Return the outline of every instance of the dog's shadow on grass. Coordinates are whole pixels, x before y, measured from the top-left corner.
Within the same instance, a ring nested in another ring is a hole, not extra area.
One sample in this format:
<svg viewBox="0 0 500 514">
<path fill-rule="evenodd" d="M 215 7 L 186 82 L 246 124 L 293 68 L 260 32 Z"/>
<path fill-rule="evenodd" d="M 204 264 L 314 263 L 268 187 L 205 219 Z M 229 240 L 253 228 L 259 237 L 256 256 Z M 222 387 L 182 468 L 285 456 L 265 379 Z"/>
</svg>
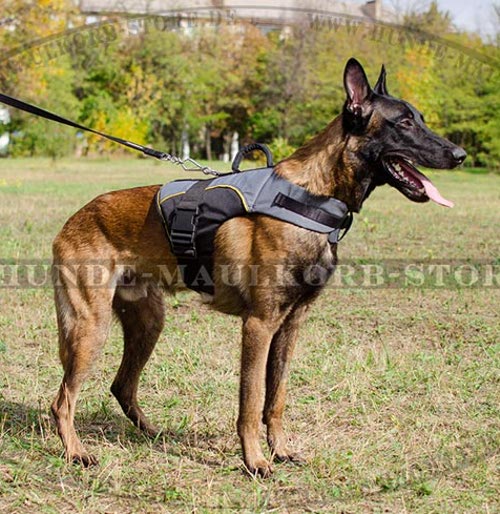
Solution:
<svg viewBox="0 0 500 514">
<path fill-rule="evenodd" d="M 234 456 L 238 445 L 234 439 L 229 441 L 219 431 L 206 429 L 202 432 L 188 425 L 180 429 L 164 428 L 156 438 L 147 437 L 123 415 L 113 411 L 104 412 L 100 410 L 76 416 L 75 421 L 76 428 L 85 446 L 102 444 L 105 439 L 105 445 L 127 447 L 132 451 L 144 447 L 149 447 L 152 451 L 180 458 L 186 458 L 204 465 L 217 467 L 221 466 L 221 455 Z M 45 446 L 48 433 L 56 434 L 55 424 L 48 409 L 41 405 L 37 407 L 19 402 L 5 401 L 0 398 L 0 436 L 10 438 L 23 448 L 29 448 L 35 445 L 41 447 Z"/>
<path fill-rule="evenodd" d="M 8 436 L 22 439 L 25 436 L 30 436 L 34 433 L 43 434 L 50 426 L 50 415 L 42 408 L 38 408 L 22 403 L 7 401 L 0 398 L 0 432 L 2 436 Z"/>
<path fill-rule="evenodd" d="M 55 424 L 50 413 L 49 409 L 41 405 L 37 407 L 27 404 L 18 402 L 6 401 L 0 399 L 0 423 L 1 433 L 12 437 L 21 438 L 24 436 L 30 436 L 34 433 L 45 435 L 51 431 L 55 431 Z M 104 416 L 101 412 L 87 414 L 86 416 L 76 416 L 75 423 L 77 429 L 92 434 L 103 434 L 111 442 L 116 442 L 120 432 L 115 428 L 124 424 L 119 415 L 112 412 L 108 413 Z"/>
<path fill-rule="evenodd" d="M 101 410 L 75 419 L 77 429 L 83 440 L 93 439 L 93 444 L 98 444 L 104 438 L 108 444 L 113 446 L 117 445 L 128 448 L 133 453 L 139 449 L 149 448 L 152 452 L 175 458 L 184 459 L 213 468 L 220 468 L 225 459 L 239 456 L 236 439 L 224 437 L 220 431 L 214 430 L 210 431 L 204 426 L 203 431 L 197 430 L 196 426 L 187 425 L 181 429 L 175 429 L 167 427 L 159 427 L 162 431 L 155 437 L 147 436 L 131 423 L 124 415 L 109 412 L 104 416 Z"/>
</svg>

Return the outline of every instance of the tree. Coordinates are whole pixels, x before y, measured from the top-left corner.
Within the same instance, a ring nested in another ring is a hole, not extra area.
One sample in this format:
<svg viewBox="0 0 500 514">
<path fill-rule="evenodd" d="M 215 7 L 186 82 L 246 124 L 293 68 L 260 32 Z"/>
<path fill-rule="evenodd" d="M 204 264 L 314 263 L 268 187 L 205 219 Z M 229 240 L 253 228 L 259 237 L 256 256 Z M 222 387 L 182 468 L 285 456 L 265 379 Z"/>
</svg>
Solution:
<svg viewBox="0 0 500 514">
<path fill-rule="evenodd" d="M 0 26 L 0 49 L 6 57 L 0 68 L 0 87 L 2 91 L 13 92 L 19 97 L 51 110 L 56 110 L 63 115 L 78 115 L 79 110 L 78 103 L 73 93 L 73 73 L 70 60 L 67 55 L 53 61 L 47 60 L 35 61 L 33 52 L 29 50 L 32 41 L 42 39 L 62 31 L 66 28 L 69 20 L 75 18 L 75 7 L 67 0 L 42 0 L 28 2 L 15 0 L 8 0 L 3 8 Z M 73 138 L 68 138 L 68 130 L 57 125 L 14 110 L 11 113 L 12 120 L 11 129 L 18 131 L 18 137 L 13 139 L 12 151 L 13 155 L 48 155 L 55 158 L 69 153 L 73 147 Z"/>
</svg>

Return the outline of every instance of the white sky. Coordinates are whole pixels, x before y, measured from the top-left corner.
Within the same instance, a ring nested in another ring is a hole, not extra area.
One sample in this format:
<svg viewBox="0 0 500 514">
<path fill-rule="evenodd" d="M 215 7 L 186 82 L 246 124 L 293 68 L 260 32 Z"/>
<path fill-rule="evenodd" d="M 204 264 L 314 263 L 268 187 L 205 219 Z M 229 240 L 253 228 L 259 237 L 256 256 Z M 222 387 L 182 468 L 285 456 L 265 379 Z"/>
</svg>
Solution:
<svg viewBox="0 0 500 514">
<path fill-rule="evenodd" d="M 498 30 L 498 21 L 494 14 L 493 8 L 494 0 L 437 0 L 440 10 L 449 11 L 456 26 L 460 28 L 480 33 L 482 36 L 496 33 Z M 398 7 L 404 10 L 409 9 L 421 10 L 430 4 L 430 0 L 383 0 L 383 3 L 388 6 Z M 497 0 L 497 4 L 500 4 L 500 0 Z"/>
</svg>

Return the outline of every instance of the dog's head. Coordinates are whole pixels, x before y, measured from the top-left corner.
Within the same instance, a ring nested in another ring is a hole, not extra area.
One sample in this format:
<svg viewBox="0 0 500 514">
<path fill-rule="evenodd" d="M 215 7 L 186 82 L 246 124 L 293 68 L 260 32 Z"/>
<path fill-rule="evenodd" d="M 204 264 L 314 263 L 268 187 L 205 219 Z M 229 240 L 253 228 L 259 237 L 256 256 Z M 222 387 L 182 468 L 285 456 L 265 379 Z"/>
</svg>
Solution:
<svg viewBox="0 0 500 514">
<path fill-rule="evenodd" d="M 377 82 L 372 90 L 363 68 L 357 60 L 349 59 L 344 74 L 344 84 L 347 95 L 342 117 L 344 129 L 361 155 L 361 167 L 364 177 L 370 180 L 370 190 L 379 185 L 387 183 L 394 187 L 411 200 L 417 202 L 425 202 L 430 199 L 438 203 L 449 207 L 454 206 L 451 202 L 443 198 L 435 186 L 414 166 L 419 165 L 430 168 L 451 169 L 461 164 L 466 158 L 466 151 L 431 131 L 426 125 L 422 114 L 408 102 L 394 98 L 388 92 L 386 84 L 386 72 L 383 66 Z"/>
</svg>

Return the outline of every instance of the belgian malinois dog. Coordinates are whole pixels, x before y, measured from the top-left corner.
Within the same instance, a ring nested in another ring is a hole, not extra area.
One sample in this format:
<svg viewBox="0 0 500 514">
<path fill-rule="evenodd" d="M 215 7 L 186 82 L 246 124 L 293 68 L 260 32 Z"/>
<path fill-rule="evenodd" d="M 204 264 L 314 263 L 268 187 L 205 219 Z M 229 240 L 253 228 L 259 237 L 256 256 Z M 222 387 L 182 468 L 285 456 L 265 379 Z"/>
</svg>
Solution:
<svg viewBox="0 0 500 514">
<path fill-rule="evenodd" d="M 93 200 L 68 220 L 54 242 L 54 279 L 60 353 L 64 376 L 52 410 L 68 461 L 77 461 L 87 467 L 97 460 L 84 449 L 74 429 L 75 406 L 79 392 L 106 340 L 114 313 L 121 323 L 124 335 L 123 359 L 111 389 L 126 415 L 146 434 L 156 436 L 159 432 L 148 420 L 138 404 L 137 395 L 139 376 L 152 352 L 164 325 L 165 313 L 163 291 L 182 287 L 182 283 L 166 283 L 157 269 L 159 262 L 170 271 L 169 277 L 176 276 L 177 262 L 170 250 L 155 203 L 158 185 L 106 193 Z M 285 400 L 287 376 L 299 329 L 306 313 L 324 285 L 301 281 L 300 270 L 316 264 L 331 274 L 337 262 L 336 245 L 328 242 L 327 235 L 314 232 L 262 215 L 232 218 L 221 226 L 216 235 L 214 261 L 215 292 L 211 306 L 222 312 L 239 315 L 243 319 L 239 414 L 237 425 L 245 466 L 250 473 L 263 476 L 270 475 L 272 458 L 284 461 L 300 461 L 299 456 L 289 448 L 282 421 Z M 467 155 L 464 150 L 429 130 L 420 112 L 410 104 L 388 95 L 384 66 L 375 87 L 371 88 L 360 62 L 350 58 L 345 68 L 344 83 L 347 96 L 342 113 L 321 132 L 276 167 L 276 173 L 317 195 L 333 197 L 344 202 L 351 212 L 359 212 L 363 203 L 375 187 L 388 183 L 414 202 L 426 202 L 430 199 L 445 206 L 453 206 L 415 166 L 450 169 L 462 163 Z M 107 262 L 110 278 L 109 287 L 95 287 L 83 267 L 76 267 L 76 280 L 71 280 L 60 270 L 75 263 Z M 253 269 L 259 268 L 258 283 L 253 283 L 249 274 L 237 272 L 228 285 L 218 270 L 218 265 L 241 268 L 242 263 Z M 271 459 L 265 457 L 259 441 L 261 421 L 266 425 Z M 291 281 L 275 281 L 276 261 L 282 273 L 294 274 Z"/>
</svg>

